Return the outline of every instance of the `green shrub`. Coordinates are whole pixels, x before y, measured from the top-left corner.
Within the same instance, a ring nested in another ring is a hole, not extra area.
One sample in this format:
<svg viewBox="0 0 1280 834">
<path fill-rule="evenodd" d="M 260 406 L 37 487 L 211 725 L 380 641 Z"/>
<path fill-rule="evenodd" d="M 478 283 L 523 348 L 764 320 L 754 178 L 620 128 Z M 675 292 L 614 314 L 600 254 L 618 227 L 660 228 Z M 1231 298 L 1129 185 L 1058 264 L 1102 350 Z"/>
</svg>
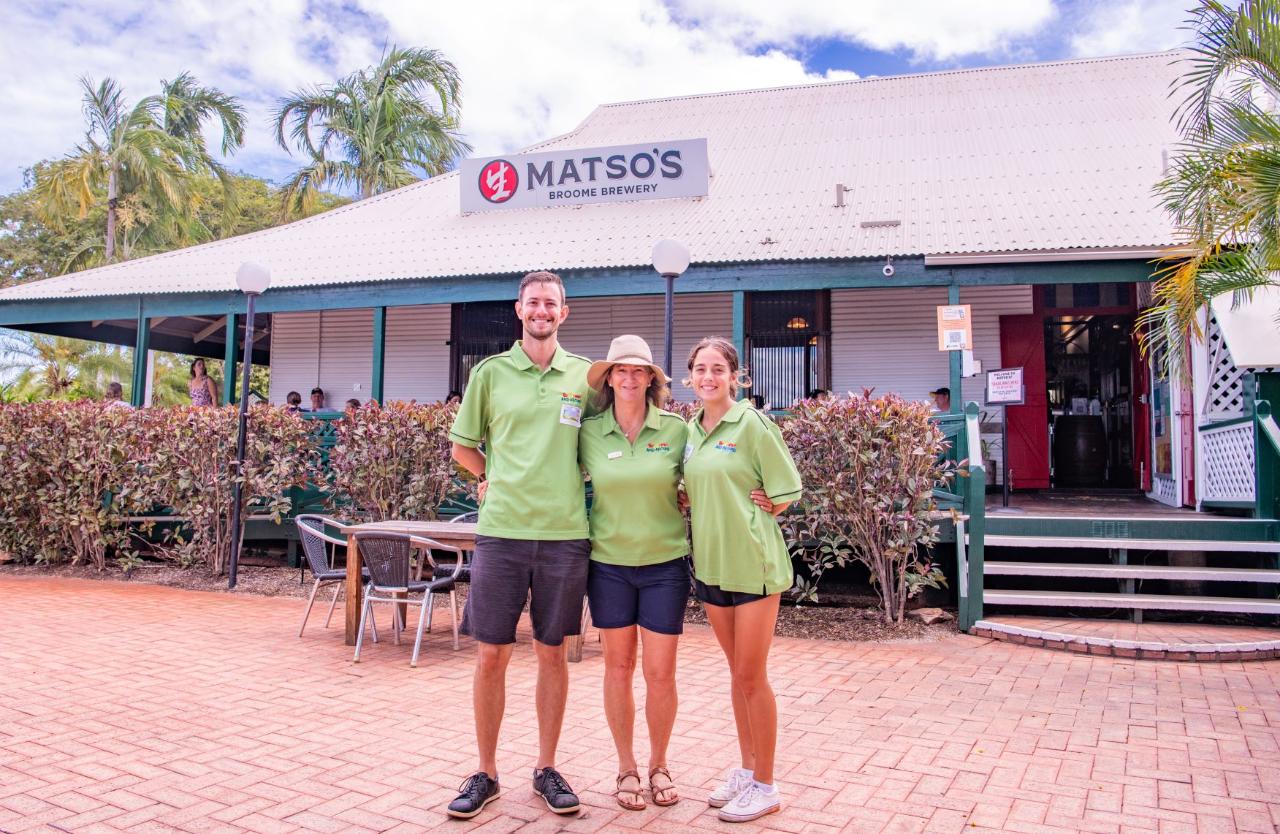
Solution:
<svg viewBox="0 0 1280 834">
<path fill-rule="evenodd" d="M 802 556 L 810 576 L 798 576 L 793 593 L 803 599 L 817 600 L 817 587 L 825 570 L 854 558 L 868 568 L 887 622 L 902 622 L 907 600 L 925 587 L 938 587 L 946 582 L 939 567 L 929 559 L 930 547 L 939 540 L 939 526 L 931 515 L 937 509 L 931 490 L 955 477 L 956 464 L 941 459 L 947 445 L 940 430 L 930 422 L 930 405 L 912 402 L 894 394 L 873 398 L 869 389 L 857 396 L 798 401 L 780 426 L 804 482 L 803 499 L 780 519 L 794 552 Z"/>
</svg>

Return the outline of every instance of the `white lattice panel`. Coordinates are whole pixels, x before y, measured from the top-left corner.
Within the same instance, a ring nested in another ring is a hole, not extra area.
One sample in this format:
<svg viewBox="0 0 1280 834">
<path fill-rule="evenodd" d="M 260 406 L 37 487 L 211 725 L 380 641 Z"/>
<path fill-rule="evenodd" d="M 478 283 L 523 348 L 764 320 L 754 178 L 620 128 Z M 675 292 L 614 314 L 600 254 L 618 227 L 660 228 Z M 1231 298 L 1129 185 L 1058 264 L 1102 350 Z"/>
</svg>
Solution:
<svg viewBox="0 0 1280 834">
<path fill-rule="evenodd" d="M 1200 487 L 1202 501 L 1253 501 L 1255 493 L 1254 442 L 1254 430 L 1251 421 L 1220 428 L 1201 429 L 1200 436 L 1204 474 Z"/>
<path fill-rule="evenodd" d="M 1172 479 L 1157 476 L 1152 478 L 1152 496 L 1163 503 L 1170 504 L 1177 504 L 1178 498 L 1176 484 Z"/>
<path fill-rule="evenodd" d="M 1230 352 L 1216 317 L 1210 315 L 1205 333 L 1207 390 L 1202 410 L 1203 419 L 1210 421 L 1232 419 L 1244 415 L 1244 372 L 1237 368 L 1232 361 Z"/>
</svg>

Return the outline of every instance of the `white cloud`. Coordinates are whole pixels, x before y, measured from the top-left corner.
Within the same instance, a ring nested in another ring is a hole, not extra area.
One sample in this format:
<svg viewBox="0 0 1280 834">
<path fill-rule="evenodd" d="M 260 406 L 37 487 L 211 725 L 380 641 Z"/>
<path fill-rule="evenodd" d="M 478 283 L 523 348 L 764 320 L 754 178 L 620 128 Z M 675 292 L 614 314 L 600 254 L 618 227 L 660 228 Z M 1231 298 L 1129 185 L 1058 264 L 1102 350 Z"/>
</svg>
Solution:
<svg viewBox="0 0 1280 834">
<path fill-rule="evenodd" d="M 1070 36 L 1070 48 L 1073 55 L 1084 57 L 1163 51 L 1181 45 L 1188 40 L 1190 33 L 1180 28 L 1189 16 L 1187 9 L 1191 3 L 1186 0 L 1095 0 L 1082 10 L 1080 27 Z"/>
<path fill-rule="evenodd" d="M 845 42 L 864 50 L 900 51 L 915 61 L 952 62 L 960 56 L 1028 59 L 1028 47 L 1060 17 L 1050 0 L 799 0 L 783 3 L 767 0 L 557 0 L 543 3 L 495 0 L 441 6 L 414 0 L 134 0 L 8 1 L 5 25 L 0 28 L 0 98 L 6 102 L 0 157 L 0 192 L 19 186 L 21 170 L 38 160 L 66 154 L 83 135 L 78 76 L 115 77 L 133 99 L 155 92 L 160 80 L 189 69 L 202 81 L 241 98 L 249 113 L 250 129 L 245 148 L 231 160 L 231 166 L 280 179 L 298 164 L 275 144 L 268 120 L 278 98 L 301 86 L 325 83 L 375 61 L 386 43 L 439 48 L 458 65 L 464 82 L 463 129 L 479 154 L 504 152 L 571 130 L 600 103 L 712 91 L 753 88 L 857 77 L 846 69 L 816 74 L 805 68 L 804 51 L 820 41 Z"/>
</svg>

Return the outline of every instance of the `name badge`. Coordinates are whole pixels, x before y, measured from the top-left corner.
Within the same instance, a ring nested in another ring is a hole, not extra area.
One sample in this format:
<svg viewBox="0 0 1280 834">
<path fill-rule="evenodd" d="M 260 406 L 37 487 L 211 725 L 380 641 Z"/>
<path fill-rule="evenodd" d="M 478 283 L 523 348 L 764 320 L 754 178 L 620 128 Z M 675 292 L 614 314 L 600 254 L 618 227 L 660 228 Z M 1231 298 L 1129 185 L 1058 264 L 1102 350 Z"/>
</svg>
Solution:
<svg viewBox="0 0 1280 834">
<path fill-rule="evenodd" d="M 575 405 L 566 404 L 562 406 L 559 422 L 562 424 L 580 428 L 581 422 L 582 408 Z"/>
<path fill-rule="evenodd" d="M 610 460 L 618 459 L 623 457 L 623 452 L 619 451 L 615 451 L 608 453 L 607 458 Z"/>
<path fill-rule="evenodd" d="M 691 457 L 692 457 L 694 449 L 693 445 L 690 443 L 685 446 L 683 458 L 683 462 L 688 462 Z"/>
</svg>

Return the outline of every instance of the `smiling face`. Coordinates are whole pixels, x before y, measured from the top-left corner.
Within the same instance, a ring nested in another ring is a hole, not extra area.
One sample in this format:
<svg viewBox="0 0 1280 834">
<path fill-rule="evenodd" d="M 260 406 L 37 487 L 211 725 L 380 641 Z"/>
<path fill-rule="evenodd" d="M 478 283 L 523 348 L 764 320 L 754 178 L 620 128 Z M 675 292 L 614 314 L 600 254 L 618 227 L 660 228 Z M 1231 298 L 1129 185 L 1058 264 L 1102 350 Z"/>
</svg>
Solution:
<svg viewBox="0 0 1280 834">
<path fill-rule="evenodd" d="M 565 303 L 559 286 L 550 282 L 532 282 L 525 287 L 515 307 L 516 313 L 523 325 L 523 340 L 545 341 L 554 337 L 560 325 L 567 317 L 569 309 Z"/>
<path fill-rule="evenodd" d="M 695 395 L 705 403 L 721 403 L 732 399 L 735 393 L 736 383 L 736 373 L 727 357 L 715 347 L 707 346 L 698 351 L 690 364 L 690 379 Z"/>
<path fill-rule="evenodd" d="M 647 366 L 624 364 L 616 364 L 610 369 L 608 377 L 608 384 L 614 393 L 615 401 L 630 403 L 642 401 L 646 398 L 650 386 L 654 377 L 653 372 Z"/>
</svg>

